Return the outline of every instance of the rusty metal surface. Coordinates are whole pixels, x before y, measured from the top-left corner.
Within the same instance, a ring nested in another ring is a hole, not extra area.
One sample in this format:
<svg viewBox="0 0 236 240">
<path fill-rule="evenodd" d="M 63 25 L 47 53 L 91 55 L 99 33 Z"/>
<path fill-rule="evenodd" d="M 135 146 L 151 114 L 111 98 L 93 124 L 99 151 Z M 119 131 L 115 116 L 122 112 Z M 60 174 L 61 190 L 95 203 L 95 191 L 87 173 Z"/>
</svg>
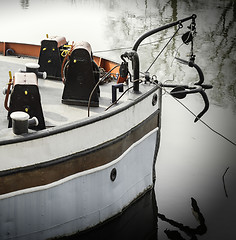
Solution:
<svg viewBox="0 0 236 240">
<path fill-rule="evenodd" d="M 59 44 L 57 46 L 58 48 L 66 44 L 67 44 L 66 38 L 62 36 L 53 36 L 49 37 L 42 40 L 48 40 L 55 41 Z"/>
<path fill-rule="evenodd" d="M 13 50 L 15 55 L 22 55 L 32 57 L 38 57 L 40 52 L 40 45 L 27 44 L 23 43 L 4 42 L 0 42 L 0 53 L 2 53 L 5 57 L 7 49 L 11 49 Z"/>
</svg>

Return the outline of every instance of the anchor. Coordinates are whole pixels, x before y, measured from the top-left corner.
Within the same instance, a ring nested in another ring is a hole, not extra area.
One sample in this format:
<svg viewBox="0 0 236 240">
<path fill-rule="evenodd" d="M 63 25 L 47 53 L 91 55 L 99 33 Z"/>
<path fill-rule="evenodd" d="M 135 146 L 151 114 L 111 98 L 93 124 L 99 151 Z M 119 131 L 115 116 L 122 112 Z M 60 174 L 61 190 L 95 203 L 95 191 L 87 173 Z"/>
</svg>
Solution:
<svg viewBox="0 0 236 240">
<path fill-rule="evenodd" d="M 193 40 L 196 34 L 196 24 L 195 20 L 197 16 L 194 14 L 191 16 L 183 19 L 152 30 L 142 35 L 135 43 L 133 47 L 131 52 L 127 52 L 120 56 L 123 61 L 124 66 L 126 62 L 123 58 L 127 58 L 132 61 L 133 73 L 133 88 L 134 92 L 138 94 L 140 92 L 139 87 L 140 80 L 139 73 L 140 73 L 139 68 L 139 57 L 137 53 L 138 48 L 143 40 L 150 36 L 155 34 L 166 29 L 176 26 L 179 26 L 173 35 L 166 44 L 152 63 L 145 73 L 145 82 L 151 82 L 149 72 L 150 69 L 166 47 L 178 32 L 183 26 L 182 23 L 187 21 L 192 20 L 190 24 L 187 28 L 190 29 L 186 33 L 182 35 L 182 40 L 185 45 L 191 44 L 191 53 L 189 62 L 180 58 L 176 58 L 180 63 L 185 64 L 192 68 L 196 69 L 199 77 L 199 81 L 192 86 L 188 85 L 172 84 L 168 84 L 162 83 L 156 80 L 152 81 L 153 83 L 158 85 L 162 88 L 166 87 L 174 89 L 169 93 L 174 97 L 180 99 L 184 98 L 189 94 L 200 93 L 203 99 L 205 104 L 204 108 L 195 118 L 194 122 L 196 122 L 206 113 L 209 108 L 209 101 L 207 96 L 205 92 L 206 89 L 211 89 L 212 85 L 208 84 L 204 84 L 204 75 L 200 67 L 194 62 L 196 57 L 193 53 Z M 126 77 L 128 73 L 126 70 Z"/>
<path fill-rule="evenodd" d="M 189 94 L 191 94 L 200 93 L 204 101 L 205 106 L 204 107 L 204 108 L 196 117 L 194 121 L 195 123 L 208 111 L 209 107 L 209 101 L 206 93 L 205 92 L 206 89 L 211 89 L 213 86 L 209 84 L 204 84 L 204 75 L 201 69 L 197 64 L 190 60 L 191 61 L 187 61 L 179 58 L 175 58 L 181 63 L 187 65 L 196 69 L 199 77 L 199 81 L 195 83 L 194 84 L 193 86 L 187 85 L 182 85 L 176 84 L 178 85 L 170 84 L 161 84 L 162 88 L 163 87 L 173 88 L 170 93 L 173 97 L 180 99 L 186 98 L 185 97 Z"/>
</svg>

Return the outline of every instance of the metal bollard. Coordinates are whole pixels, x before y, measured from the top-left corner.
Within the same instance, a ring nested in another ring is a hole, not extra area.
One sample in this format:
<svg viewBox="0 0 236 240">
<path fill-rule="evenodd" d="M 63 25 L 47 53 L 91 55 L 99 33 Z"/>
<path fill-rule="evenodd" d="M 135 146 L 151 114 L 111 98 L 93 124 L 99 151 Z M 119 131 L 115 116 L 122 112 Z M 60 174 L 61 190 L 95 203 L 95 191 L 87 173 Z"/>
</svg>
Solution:
<svg viewBox="0 0 236 240">
<path fill-rule="evenodd" d="M 26 113 L 21 111 L 18 111 L 11 113 L 10 118 L 11 116 L 12 122 L 13 133 L 17 135 L 27 134 L 29 126 L 37 126 L 39 123 L 38 119 L 36 117 L 30 118 L 29 114 Z"/>
</svg>

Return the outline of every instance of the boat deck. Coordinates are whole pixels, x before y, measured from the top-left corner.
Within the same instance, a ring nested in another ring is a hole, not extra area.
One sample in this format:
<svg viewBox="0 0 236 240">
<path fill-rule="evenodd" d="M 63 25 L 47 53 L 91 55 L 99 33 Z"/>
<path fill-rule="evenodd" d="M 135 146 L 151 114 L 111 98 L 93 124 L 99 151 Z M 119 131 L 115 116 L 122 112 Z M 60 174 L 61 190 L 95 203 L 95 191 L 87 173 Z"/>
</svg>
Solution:
<svg viewBox="0 0 236 240">
<path fill-rule="evenodd" d="M 64 85 L 62 81 L 57 80 L 39 79 L 38 82 L 41 99 L 42 107 L 45 120 L 46 128 L 54 127 L 70 123 L 84 119 L 88 117 L 88 106 L 79 106 L 62 104 L 61 102 Z M 23 57 L 1 56 L 0 54 L 0 88 L 6 87 L 9 80 L 9 71 L 11 71 L 13 76 L 20 69 L 25 71 L 25 64 L 29 62 L 37 63 L 39 59 L 33 58 Z M 90 116 L 94 116 L 96 114 L 104 112 L 107 107 L 111 105 L 112 94 L 111 85 L 116 83 L 115 81 L 101 85 L 100 86 L 100 90 L 99 107 L 90 107 Z M 4 106 L 5 95 L 0 94 L 0 102 L 2 102 L 2 106 L 0 108 L 0 138 L 2 139 L 6 137 L 6 131 L 8 124 L 7 116 L 7 112 Z M 121 106 L 123 102 L 127 103 L 133 100 L 129 100 L 136 98 L 140 95 L 130 93 L 124 95 L 116 106 Z M 118 90 L 117 96 L 118 98 L 121 94 Z M 128 87 L 124 86 L 124 91 Z"/>
</svg>

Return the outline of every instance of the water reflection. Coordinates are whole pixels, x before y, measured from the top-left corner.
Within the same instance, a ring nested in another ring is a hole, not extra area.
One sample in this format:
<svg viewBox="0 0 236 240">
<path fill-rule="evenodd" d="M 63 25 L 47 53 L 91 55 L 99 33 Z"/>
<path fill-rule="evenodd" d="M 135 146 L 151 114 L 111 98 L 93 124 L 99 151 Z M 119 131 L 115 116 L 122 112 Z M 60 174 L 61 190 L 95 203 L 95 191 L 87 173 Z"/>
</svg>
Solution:
<svg viewBox="0 0 236 240">
<path fill-rule="evenodd" d="M 146 6 L 143 6 L 143 11 L 140 11 L 142 4 L 140 1 L 136 1 L 136 6 L 133 4 L 124 9 L 119 1 L 115 5 L 118 10 L 119 16 L 109 15 L 106 36 L 111 34 L 116 28 L 120 34 L 114 34 L 110 40 L 109 44 L 112 48 L 117 47 L 132 46 L 135 39 L 147 30 L 178 19 L 184 16 L 188 16 L 195 12 L 198 16 L 197 21 L 197 30 L 198 34 L 195 40 L 195 48 L 196 60 L 205 72 L 207 81 L 215 86 L 211 93 L 211 97 L 212 103 L 223 106 L 230 104 L 236 111 L 236 90 L 235 49 L 236 51 L 235 24 L 235 9 L 236 3 L 234 0 L 216 1 L 206 1 L 202 0 L 194 2 L 189 0 L 183 1 L 172 0 L 170 1 L 146 1 Z M 195 77 L 191 71 L 176 63 L 171 64 L 176 54 L 183 58 L 189 57 L 189 49 L 181 45 L 180 39 L 175 39 L 169 47 L 168 50 L 159 61 L 155 68 L 155 72 L 158 72 L 161 81 L 174 78 L 178 81 L 193 82 Z M 141 63 L 144 69 L 152 62 L 167 40 L 172 35 L 172 31 L 166 31 L 150 39 L 150 41 L 157 40 L 159 41 L 152 46 L 144 47 L 139 53 L 144 62 Z"/>
<path fill-rule="evenodd" d="M 167 222 L 168 223 L 174 227 L 178 228 L 178 229 L 186 234 L 190 237 L 190 240 L 196 240 L 198 239 L 196 235 L 202 235 L 206 233 L 207 232 L 207 228 L 205 224 L 205 220 L 203 215 L 200 210 L 197 204 L 197 201 L 193 198 L 191 198 L 192 212 L 197 221 L 199 222 L 199 226 L 195 227 L 197 228 L 192 228 L 188 226 L 178 222 L 172 219 L 169 219 L 164 215 L 160 213 L 158 213 L 158 217 L 163 221 Z M 168 238 L 174 240 L 185 240 L 185 238 L 183 238 L 179 231 L 166 229 L 165 231 L 164 231 Z"/>
<path fill-rule="evenodd" d="M 192 210 L 193 215 L 199 224 L 197 227 L 193 228 L 187 225 L 181 223 L 172 219 L 168 218 L 163 214 L 158 212 L 157 202 L 156 200 L 155 191 L 151 190 L 145 194 L 137 201 L 130 206 L 119 216 L 108 222 L 107 223 L 97 227 L 95 229 L 87 231 L 70 236 L 61 237 L 55 239 L 62 240 L 82 240 L 97 239 L 108 240 L 112 239 L 115 240 L 126 239 L 145 240 L 154 240 L 163 239 L 157 236 L 162 236 L 158 230 L 158 221 L 160 220 L 168 223 L 170 227 L 174 228 L 180 230 L 166 229 L 164 231 L 168 239 L 175 240 L 186 240 L 180 232 L 181 232 L 188 236 L 190 240 L 196 240 L 198 239 L 197 235 L 203 235 L 206 233 L 207 229 L 205 222 L 205 219 L 198 206 L 197 201 L 193 198 L 191 198 L 191 202 Z"/>
<path fill-rule="evenodd" d="M 218 60 L 217 66 L 218 70 L 214 79 L 212 79 L 212 83 L 214 82 L 216 90 L 213 93 L 213 98 L 218 102 L 222 101 L 219 99 L 223 99 L 226 92 L 229 100 L 235 102 L 236 92 L 235 67 L 236 62 L 235 58 L 236 42 L 235 32 L 236 12 L 236 2 L 233 0 L 230 1 L 225 1 L 225 6 L 221 10 L 219 16 L 216 20 L 215 28 L 208 32 L 207 37 L 214 42 L 215 51 L 212 51 L 210 59 L 213 63 Z"/>
<path fill-rule="evenodd" d="M 125 210 L 121 215 L 107 223 L 90 231 L 82 233 L 67 237 L 57 238 L 59 240 L 77 240 L 75 239 L 84 240 L 94 239 L 99 240 L 111 240 L 131 239 L 140 240 L 158 240 L 157 228 L 158 230 L 157 221 L 157 206 L 155 194 L 154 190 L 151 190 L 144 195 L 140 199 Z"/>
<path fill-rule="evenodd" d="M 21 7 L 24 9 L 28 9 L 29 7 L 29 5 L 30 1 L 28 0 L 20 0 Z"/>
<path fill-rule="evenodd" d="M 0 40 L 31 42 L 38 44 L 46 33 L 65 36 L 69 40 L 86 40 L 90 42 L 94 50 L 107 57 L 120 61 L 120 54 L 133 46 L 135 40 L 142 34 L 148 30 L 196 13 L 197 35 L 194 41 L 194 51 L 196 55 L 196 63 L 203 69 L 206 83 L 212 83 L 214 88 L 208 92 L 210 97 L 210 112 L 203 117 L 213 126 L 235 140 L 235 114 L 232 110 L 236 111 L 236 60 L 235 56 L 236 40 L 236 0 L 200 0 L 196 1 L 188 0 L 140 0 L 132 1 L 122 0 L 118 1 L 100 0 L 63 0 L 57 1 L 47 0 L 41 1 L 35 0 L 25 1 L 19 0 L 27 6 L 27 14 L 31 13 L 35 22 L 31 28 L 25 28 L 26 24 L 30 24 L 29 19 L 25 17 L 23 5 L 21 11 L 15 10 L 11 21 L 7 21 L 9 13 L 15 9 L 2 9 L 0 19 L 4 23 L 1 27 L 2 36 Z M 192 118 L 170 99 L 163 98 L 162 135 L 161 146 L 157 163 L 157 178 L 156 189 L 159 205 L 166 216 L 170 216 L 177 222 L 186 222 L 187 215 L 185 211 L 181 211 L 181 203 L 193 195 L 201 201 L 208 226 L 207 234 L 203 235 L 200 239 L 235 239 L 235 187 L 236 183 L 235 178 L 236 167 L 235 162 L 235 150 L 206 130 L 204 126 L 191 124 Z M 152 71 L 158 76 L 160 81 L 171 79 L 183 83 L 196 82 L 196 73 L 189 68 L 173 60 L 175 56 L 188 60 L 189 46 L 181 45 L 181 34 L 171 44 L 166 52 L 160 57 Z M 146 70 L 176 29 L 166 31 L 151 38 L 146 43 L 154 43 L 140 47 L 141 69 Z M 227 190 L 230 196 L 226 201 L 222 186 L 221 177 L 224 171 L 230 165 L 230 170 L 227 174 Z M 159 220 L 158 224 L 160 239 L 167 239 L 162 234 L 165 229 L 164 221 Z M 108 49 L 119 49 L 115 51 L 101 52 Z M 6 1 L 0 7 L 12 1 Z M 233 108 L 225 109 L 229 105 Z M 39 10 L 40 6 L 44 14 Z M 228 236 L 234 234 L 233 238 Z M 20 28 L 20 32 L 15 31 Z"/>
</svg>

